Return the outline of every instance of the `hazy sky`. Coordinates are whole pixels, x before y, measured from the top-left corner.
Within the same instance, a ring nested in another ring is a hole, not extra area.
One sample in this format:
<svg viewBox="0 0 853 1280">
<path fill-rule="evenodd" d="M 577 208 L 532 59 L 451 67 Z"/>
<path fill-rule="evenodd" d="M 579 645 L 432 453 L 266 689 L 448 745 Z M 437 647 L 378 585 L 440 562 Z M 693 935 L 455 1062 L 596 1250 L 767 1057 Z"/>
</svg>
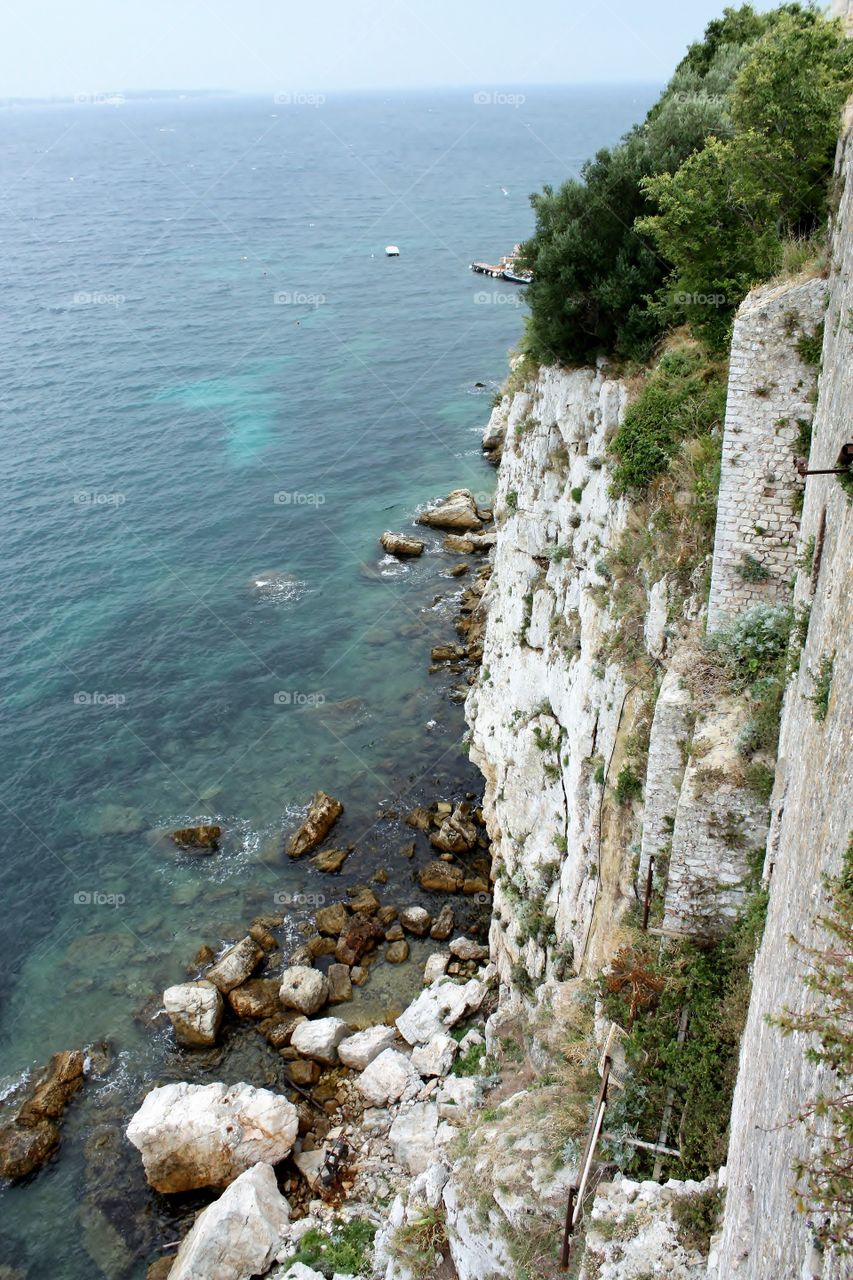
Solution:
<svg viewBox="0 0 853 1280">
<path fill-rule="evenodd" d="M 699 37 L 707 21 L 720 13 L 726 0 L 519 0 L 4 0 L 0 17 L 0 97 L 70 95 L 141 89 L 210 88 L 265 92 L 463 85 L 493 89 L 514 84 L 665 80 L 690 40 Z"/>
</svg>

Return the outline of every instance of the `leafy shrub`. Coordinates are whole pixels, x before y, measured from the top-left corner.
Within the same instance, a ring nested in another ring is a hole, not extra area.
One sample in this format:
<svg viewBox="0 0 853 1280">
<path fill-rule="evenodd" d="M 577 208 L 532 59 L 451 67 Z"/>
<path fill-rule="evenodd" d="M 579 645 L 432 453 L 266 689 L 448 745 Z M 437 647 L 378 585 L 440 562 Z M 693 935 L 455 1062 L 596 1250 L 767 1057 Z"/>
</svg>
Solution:
<svg viewBox="0 0 853 1280">
<path fill-rule="evenodd" d="M 367 1220 L 356 1218 L 336 1229 L 329 1235 L 313 1227 L 301 1237 L 298 1250 L 290 1263 L 299 1262 L 320 1272 L 327 1280 L 331 1280 L 336 1272 L 357 1275 L 367 1275 L 370 1271 L 372 1245 L 377 1228 Z"/>
<path fill-rule="evenodd" d="M 409 1219 L 395 1230 L 392 1240 L 392 1251 L 403 1264 L 405 1269 L 417 1278 L 434 1274 L 435 1256 L 446 1248 L 447 1240 L 445 1211 L 443 1205 L 436 1208 L 424 1206 L 418 1217 Z"/>
<path fill-rule="evenodd" d="M 645 489 L 656 475 L 666 471 L 681 442 L 688 438 L 705 435 L 722 425 L 725 409 L 725 384 L 717 369 L 709 364 L 703 351 L 696 345 L 683 345 L 666 353 L 646 380 L 636 400 L 628 407 L 622 424 L 609 447 L 618 460 L 613 472 L 613 489 L 616 494 L 636 493 Z"/>
<path fill-rule="evenodd" d="M 749 553 L 744 553 L 735 568 L 740 577 L 745 581 L 755 583 L 767 581 L 770 576 L 769 571 L 763 563 Z"/>
<path fill-rule="evenodd" d="M 642 793 L 642 781 L 634 772 L 629 765 L 624 765 L 618 774 L 614 790 L 615 797 L 618 803 L 622 805 L 627 804 Z"/>
<path fill-rule="evenodd" d="M 817 674 L 813 676 L 814 684 L 814 692 L 808 697 L 812 704 L 814 717 L 819 723 L 823 723 L 827 718 L 834 670 L 834 654 L 822 656 Z"/>
<path fill-rule="evenodd" d="M 719 655 L 731 678 L 735 689 L 742 691 L 759 679 L 772 677 L 777 674 L 786 654 L 793 621 L 793 612 L 788 606 L 775 606 L 759 603 L 741 613 L 706 640 L 707 647 Z"/>
</svg>

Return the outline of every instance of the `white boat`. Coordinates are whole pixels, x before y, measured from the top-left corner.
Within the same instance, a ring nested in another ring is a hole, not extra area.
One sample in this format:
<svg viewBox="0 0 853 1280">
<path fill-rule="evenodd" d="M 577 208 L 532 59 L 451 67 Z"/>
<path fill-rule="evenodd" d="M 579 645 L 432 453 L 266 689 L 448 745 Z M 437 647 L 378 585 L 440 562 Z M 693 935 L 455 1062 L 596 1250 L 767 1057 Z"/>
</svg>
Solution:
<svg viewBox="0 0 853 1280">
<path fill-rule="evenodd" d="M 395 245 L 388 245 L 385 249 L 386 255 L 390 257 L 395 257 L 400 256 L 400 252 L 399 248 Z"/>
</svg>

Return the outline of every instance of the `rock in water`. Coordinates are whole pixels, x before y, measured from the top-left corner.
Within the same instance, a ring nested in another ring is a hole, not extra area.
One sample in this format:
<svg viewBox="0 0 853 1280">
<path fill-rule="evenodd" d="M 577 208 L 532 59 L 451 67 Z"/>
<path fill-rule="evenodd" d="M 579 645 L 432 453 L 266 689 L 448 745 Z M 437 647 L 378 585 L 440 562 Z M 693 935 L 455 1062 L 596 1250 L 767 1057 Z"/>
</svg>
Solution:
<svg viewBox="0 0 853 1280">
<path fill-rule="evenodd" d="M 465 853 L 473 849 L 477 842 L 478 834 L 475 824 L 466 815 L 458 805 L 454 812 L 443 821 L 438 831 L 430 834 L 430 843 L 441 851 L 456 854 Z"/>
<path fill-rule="evenodd" d="M 78 1050 L 60 1052 L 53 1055 L 46 1067 L 35 1072 L 28 1083 L 23 1101 L 0 1126 L 0 1176 L 14 1179 L 26 1177 L 40 1168 L 58 1146 L 61 1137 L 58 1122 L 70 1100 L 84 1082 L 85 1054 Z"/>
<path fill-rule="evenodd" d="M 468 489 L 460 489 L 451 492 L 445 499 L 436 506 L 422 513 L 417 519 L 418 524 L 455 531 L 464 530 L 482 531 L 483 523 L 478 514 L 473 494 Z"/>
<path fill-rule="evenodd" d="M 319 909 L 315 916 L 315 923 L 318 933 L 334 936 L 338 936 L 348 924 L 349 912 L 346 906 L 341 901 Z"/>
<path fill-rule="evenodd" d="M 319 790 L 312 798 L 306 818 L 288 842 L 287 853 L 292 858 L 298 858 L 317 847 L 326 836 L 343 811 L 342 803 Z"/>
<path fill-rule="evenodd" d="M 266 1273 L 279 1251 L 290 1220 L 290 1205 L 278 1190 L 274 1172 L 269 1163 L 258 1163 L 238 1176 L 216 1201 L 201 1212 L 180 1247 L 169 1275 L 171 1280 L 244 1280 Z"/>
<path fill-rule="evenodd" d="M 282 975 L 279 993 L 280 1002 L 287 1008 L 293 1008 L 304 1014 L 309 1016 L 317 1012 L 327 1002 L 329 994 L 329 986 L 327 978 L 319 971 L 308 966 L 296 965 L 285 970 Z"/>
<path fill-rule="evenodd" d="M 489 956 L 489 948 L 464 937 L 458 937 L 451 942 L 449 946 L 450 953 L 458 959 L 466 961 L 476 961 L 487 960 Z"/>
<path fill-rule="evenodd" d="M 249 980 L 228 993 L 228 1000 L 237 1018 L 259 1020 L 274 1017 L 282 1011 L 279 995 L 280 979 L 260 978 Z"/>
<path fill-rule="evenodd" d="M 221 826 L 215 825 L 200 825 L 178 829 L 171 833 L 171 839 L 180 847 L 212 852 L 217 849 L 222 830 Z"/>
<path fill-rule="evenodd" d="M 350 918 L 346 929 L 341 935 L 337 944 L 335 953 L 337 962 L 348 965 L 356 965 L 368 951 L 372 950 L 384 937 L 384 931 L 378 921 L 368 916 L 358 914 Z"/>
<path fill-rule="evenodd" d="M 421 540 L 408 535 L 384 531 L 379 539 L 382 546 L 388 553 L 400 557 L 416 557 L 421 555 L 425 548 L 425 543 Z"/>
<path fill-rule="evenodd" d="M 205 975 L 206 980 L 212 983 L 223 993 L 227 993 L 247 980 L 263 957 L 263 952 L 250 936 L 246 936 L 239 942 L 225 951 Z"/>
<path fill-rule="evenodd" d="M 464 874 L 461 868 L 439 860 L 434 860 L 427 864 L 419 873 L 419 880 L 422 888 L 429 891 L 456 893 L 461 891 L 464 880 Z"/>
<path fill-rule="evenodd" d="M 400 921 L 403 929 L 419 937 L 424 937 L 429 930 L 432 922 L 430 914 L 421 906 L 411 906 L 402 910 L 400 914 Z"/>
<path fill-rule="evenodd" d="M 223 1010 L 223 1001 L 220 992 L 212 982 L 203 981 L 177 984 L 166 989 L 163 996 L 164 1005 L 173 1027 L 178 1044 L 188 1047 L 207 1047 L 214 1044 L 220 1027 Z"/>
<path fill-rule="evenodd" d="M 350 849 L 329 849 L 320 852 L 309 861 L 321 871 L 332 874 L 339 872 L 350 853 Z"/>
<path fill-rule="evenodd" d="M 435 920 L 430 931 L 430 937 L 434 940 L 443 941 L 450 937 L 454 927 L 455 919 L 453 910 L 449 903 L 445 903 Z M 441 863 L 442 867 L 447 864 Z"/>
<path fill-rule="evenodd" d="M 179 1192 L 204 1187 L 225 1187 L 258 1162 L 276 1164 L 290 1153 L 299 1128 L 296 1108 L 283 1096 L 243 1083 L 230 1086 L 220 1083 L 201 1086 L 180 1082 L 151 1090 L 127 1127 L 127 1138 L 140 1151 L 149 1184 L 159 1192 Z"/>
</svg>

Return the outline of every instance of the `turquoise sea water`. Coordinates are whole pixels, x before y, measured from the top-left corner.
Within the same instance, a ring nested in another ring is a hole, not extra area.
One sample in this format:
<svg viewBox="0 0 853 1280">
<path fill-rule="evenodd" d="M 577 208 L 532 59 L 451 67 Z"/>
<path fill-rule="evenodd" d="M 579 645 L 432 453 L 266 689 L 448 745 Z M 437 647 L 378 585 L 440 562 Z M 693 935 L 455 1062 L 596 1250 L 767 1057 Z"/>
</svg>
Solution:
<svg viewBox="0 0 853 1280">
<path fill-rule="evenodd" d="M 561 179 L 646 112 L 654 88 L 526 90 L 521 106 L 475 102 L 473 93 L 330 98 L 317 107 L 222 99 L 8 110 L 0 114 L 0 230 L 8 253 L 0 338 L 5 367 L 0 394 L 4 491 L 0 569 L 0 856 L 2 860 L 0 1090 L 56 1050 L 108 1039 L 115 1066 L 69 1110 L 59 1157 L 28 1185 L 0 1188 L 0 1261 L 29 1277 L 139 1276 L 192 1208 L 148 1194 L 120 1130 L 149 1081 L 188 1075 L 155 1014 L 163 986 L 184 976 L 197 946 L 239 936 L 253 915 L 280 910 L 281 893 L 328 893 L 328 880 L 282 857 L 282 838 L 315 788 L 324 787 L 346 803 L 339 841 L 355 844 L 342 884 L 388 869 L 387 901 L 410 899 L 428 846 L 401 860 L 399 825 L 377 814 L 475 789 L 478 779 L 460 749 L 462 710 L 446 698 L 450 677 L 427 675 L 430 645 L 450 639 L 458 585 L 436 538 L 420 562 L 385 564 L 376 538 L 383 528 L 408 528 L 419 505 L 462 484 L 487 501 L 494 483 L 477 439 L 523 322 L 517 289 L 469 273 L 472 258 L 496 259 L 532 229 L 528 192 Z M 164 830 L 202 820 L 221 822 L 227 837 L 214 859 L 179 856 L 159 838 Z M 209 1065 L 211 1075 L 264 1081 L 266 1045 Z M 377 972 L 372 998 L 377 1008 L 400 996 Z M 306 910 L 286 910 L 285 942 Z"/>
</svg>

